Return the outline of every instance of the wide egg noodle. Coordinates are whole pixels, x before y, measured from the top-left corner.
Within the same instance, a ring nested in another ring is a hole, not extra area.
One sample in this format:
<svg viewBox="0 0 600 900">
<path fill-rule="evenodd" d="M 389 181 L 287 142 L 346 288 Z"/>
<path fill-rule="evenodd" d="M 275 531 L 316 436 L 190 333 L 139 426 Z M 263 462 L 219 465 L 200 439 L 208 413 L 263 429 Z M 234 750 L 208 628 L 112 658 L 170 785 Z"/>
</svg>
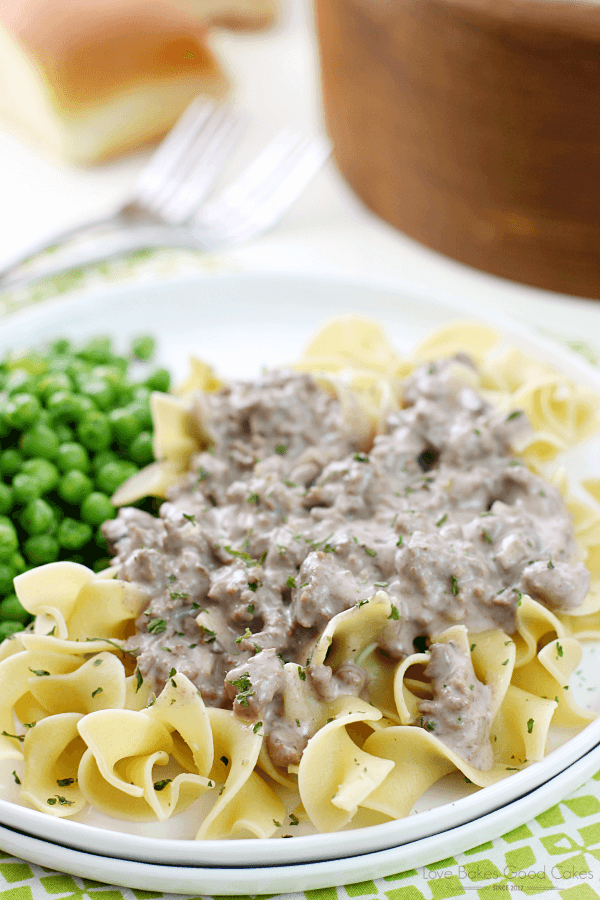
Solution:
<svg viewBox="0 0 600 900">
<path fill-rule="evenodd" d="M 94 579 L 83 586 L 78 595 L 76 605 L 67 620 L 69 640 L 82 641 L 89 636 L 112 639 L 121 639 L 127 636 L 128 627 L 135 621 L 145 600 L 143 592 L 130 582 L 114 579 Z"/>
<path fill-rule="evenodd" d="M 485 357 L 500 341 L 500 333 L 495 329 L 481 323 L 467 320 L 452 322 L 435 330 L 419 343 L 412 354 L 415 359 L 421 361 L 450 357 L 458 353 L 468 354 L 477 362 L 481 362 Z"/>
<path fill-rule="evenodd" d="M 63 674 L 72 671 L 80 665 L 80 658 L 60 653 L 42 652 L 24 650 L 3 660 L 0 665 L 0 758 L 11 758 L 20 759 L 23 755 L 21 751 L 19 739 L 10 735 L 15 735 L 13 710 L 18 701 L 30 692 L 30 679 L 48 677 L 42 673 Z"/>
<path fill-rule="evenodd" d="M 206 708 L 199 692 L 192 682 L 184 674 L 176 673 L 168 679 L 163 690 L 153 705 L 145 710 L 145 714 L 165 727 L 174 740 L 172 753 L 182 767 L 201 776 L 208 776 L 213 765 L 214 751 L 211 723 Z"/>
<path fill-rule="evenodd" d="M 397 377 L 400 370 L 404 375 L 404 367 L 400 359 L 388 340 L 381 326 L 372 320 L 352 315 L 335 318 L 327 323 L 317 332 L 306 346 L 298 364 L 301 367 L 312 360 L 339 360 L 339 369 L 330 369 L 338 372 L 343 368 L 373 371 L 389 377 Z"/>
<path fill-rule="evenodd" d="M 216 375 L 213 368 L 207 363 L 192 355 L 189 358 L 190 374 L 186 380 L 175 388 L 172 393 L 178 397 L 184 397 L 197 391 L 208 392 L 214 392 L 223 387 L 223 383 Z"/>
<path fill-rule="evenodd" d="M 130 798 L 142 797 L 144 792 L 142 785 L 131 784 L 122 771 L 125 763 L 132 757 L 141 757 L 160 751 L 170 754 L 173 742 L 168 730 L 158 721 L 152 719 L 143 712 L 119 709 L 93 711 L 78 722 L 79 731 L 89 750 L 82 761 L 84 772 L 80 771 L 80 782 L 82 790 L 92 805 L 96 805 L 94 797 L 103 787 L 93 782 L 98 780 L 89 776 L 93 771 L 89 766 L 91 755 L 94 759 L 102 780 L 122 793 L 122 805 L 125 810 Z"/>
<path fill-rule="evenodd" d="M 14 583 L 15 592 L 22 606 L 32 615 L 36 616 L 34 627 L 36 633 L 46 634 L 52 632 L 59 638 L 65 639 L 68 635 L 66 621 L 74 611 L 81 588 L 94 578 L 94 572 L 81 564 L 65 561 L 52 563 L 32 569 L 15 577 Z"/>
<path fill-rule="evenodd" d="M 62 713 L 75 712 L 84 715 L 99 709 L 124 708 L 126 695 L 125 672 L 122 662 L 113 654 L 105 651 L 84 662 L 75 671 L 64 674 L 54 674 L 47 677 L 29 679 L 30 692 L 48 715 L 54 716 Z"/>
<path fill-rule="evenodd" d="M 215 803 L 203 822 L 195 839 L 220 839 L 247 832 L 261 838 L 271 837 L 277 827 L 276 822 L 284 822 L 285 808 L 281 800 L 254 770 L 259 754 L 263 739 L 258 729 L 237 719 L 231 711 L 209 708 L 208 713 L 213 733 L 215 760 L 210 776 L 211 780 L 224 783 Z"/>
<path fill-rule="evenodd" d="M 406 677 L 410 669 L 416 666 L 426 667 L 430 658 L 429 653 L 415 653 L 407 657 L 397 665 L 394 676 L 393 687 L 393 693 L 395 701 L 397 718 L 402 725 L 414 724 L 418 718 L 418 702 L 422 698 L 415 680 Z"/>
<path fill-rule="evenodd" d="M 547 642 L 537 653 L 537 657 L 514 671 L 513 684 L 540 697 L 556 701 L 557 707 L 553 719 L 553 724 L 563 727 L 582 727 L 596 718 L 596 714 L 580 708 L 572 698 L 569 683 L 570 676 L 580 663 L 582 656 L 581 644 L 575 638 L 563 637 Z"/>
<path fill-rule="evenodd" d="M 371 642 L 356 657 L 355 662 L 369 673 L 367 689 L 370 701 L 374 706 L 380 710 L 385 718 L 396 724 L 400 724 L 397 707 L 394 696 L 394 678 L 398 663 L 380 650 L 376 642 Z M 418 690 L 411 682 L 409 686 L 411 690 Z"/>
<path fill-rule="evenodd" d="M 558 617 L 547 608 L 523 593 L 519 598 L 516 610 L 516 622 L 517 630 L 513 637 L 516 649 L 516 655 L 515 668 L 519 669 L 529 663 L 536 658 L 540 642 L 549 635 L 561 637 L 565 636 L 565 629 Z"/>
<path fill-rule="evenodd" d="M 328 706 L 329 717 L 325 724 L 309 741 L 300 761 L 298 775 L 298 788 L 303 806 L 315 827 L 322 832 L 329 832 L 341 829 L 351 821 L 359 806 L 382 783 L 393 767 L 393 763 L 369 754 L 358 747 L 347 733 L 346 726 L 354 722 L 375 721 L 381 718 L 381 712 L 358 698 L 342 697 Z"/>
<path fill-rule="evenodd" d="M 557 706 L 555 701 L 542 698 L 512 684 L 510 684 L 491 728 L 493 750 L 495 759 L 511 767 L 515 759 L 521 764 L 542 759 L 545 754 L 546 743 L 552 718 Z"/>
<path fill-rule="evenodd" d="M 26 735 L 23 747 L 25 763 L 25 772 L 22 780 L 21 797 L 43 812 L 59 817 L 71 816 L 81 811 L 86 802 L 78 783 L 78 767 L 86 747 L 78 732 L 77 725 L 82 716 L 74 711 L 50 716 L 38 722 Z"/>
<path fill-rule="evenodd" d="M 111 502 L 117 507 L 130 505 L 148 496 L 153 497 L 165 498 L 169 487 L 177 481 L 183 473 L 179 465 L 166 461 L 152 462 L 141 469 L 124 482 L 111 497 Z"/>
<path fill-rule="evenodd" d="M 388 595 L 383 591 L 379 591 L 369 599 L 363 601 L 333 617 L 319 636 L 310 661 L 313 666 L 325 663 L 335 669 L 344 662 L 353 661 L 364 647 L 372 642 L 374 638 L 381 634 L 392 614 L 392 605 Z"/>
<path fill-rule="evenodd" d="M 155 780 L 154 765 L 165 766 L 169 761 L 169 755 L 163 751 L 156 751 L 155 753 L 139 757 L 132 757 L 123 764 L 123 773 L 132 783 L 142 787 L 144 798 L 158 820 L 163 821 L 184 810 L 214 785 L 212 781 L 202 776 L 187 772 L 181 773 L 172 778 L 168 778 Z"/>
</svg>

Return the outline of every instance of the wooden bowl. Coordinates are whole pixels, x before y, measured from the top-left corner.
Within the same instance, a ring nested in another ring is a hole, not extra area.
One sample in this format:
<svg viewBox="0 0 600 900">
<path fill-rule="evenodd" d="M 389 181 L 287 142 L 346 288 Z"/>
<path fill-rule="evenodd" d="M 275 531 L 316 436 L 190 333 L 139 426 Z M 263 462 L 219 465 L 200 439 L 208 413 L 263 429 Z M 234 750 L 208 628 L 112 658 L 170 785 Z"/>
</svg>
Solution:
<svg viewBox="0 0 600 900">
<path fill-rule="evenodd" d="M 585 0 L 316 0 L 325 112 L 339 168 L 362 200 L 388 222 L 425 244 L 460 261 L 501 276 L 556 291 L 600 299 L 600 4 Z"/>
</svg>

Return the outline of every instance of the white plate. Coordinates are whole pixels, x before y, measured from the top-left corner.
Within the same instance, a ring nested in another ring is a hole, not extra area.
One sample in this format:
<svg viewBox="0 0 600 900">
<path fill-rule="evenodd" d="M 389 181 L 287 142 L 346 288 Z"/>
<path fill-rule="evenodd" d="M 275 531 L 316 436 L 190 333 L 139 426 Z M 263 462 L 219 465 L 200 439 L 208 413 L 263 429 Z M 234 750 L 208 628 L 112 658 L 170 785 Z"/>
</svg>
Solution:
<svg viewBox="0 0 600 900">
<path fill-rule="evenodd" d="M 0 353 L 21 345 L 30 346 L 64 334 L 77 340 L 99 333 L 113 333 L 123 348 L 132 336 L 151 331 L 159 338 L 161 359 L 181 377 L 186 375 L 188 354 L 192 352 L 212 363 L 226 378 L 256 375 L 262 366 L 280 366 L 297 358 L 305 342 L 327 318 L 353 311 L 380 320 L 399 352 L 407 352 L 434 328 L 458 318 L 479 318 L 498 326 L 513 342 L 556 365 L 576 379 L 600 391 L 600 374 L 582 359 L 510 321 L 497 316 L 481 316 L 481 309 L 454 300 L 438 299 L 414 291 L 403 293 L 362 284 L 281 276 L 219 276 L 199 279 L 182 279 L 150 285 L 125 286 L 55 301 L 28 309 L 14 316 L 0 327 Z M 88 809 L 73 820 L 53 818 L 19 805 L 10 765 L 0 769 L 0 821 L 12 829 L 80 851 L 93 847 L 98 854 L 145 863 L 216 867 L 213 871 L 234 871 L 233 866 L 262 867 L 303 864 L 380 853 L 416 841 L 434 841 L 422 846 L 440 849 L 433 836 L 478 819 L 517 800 L 562 772 L 600 743 L 600 719 L 573 737 L 571 732 L 554 735 L 558 746 L 542 761 L 493 786 L 464 796 L 467 786 L 449 777 L 427 792 L 418 804 L 419 814 L 397 822 L 319 837 L 309 835 L 287 840 L 190 841 L 197 828 L 193 808 L 166 823 L 133 823 L 117 821 Z M 591 648 L 582 667 L 578 701 L 600 702 L 599 673 Z M 592 446 L 573 454 L 570 463 L 580 477 L 598 473 Z M 474 844 L 491 835 L 474 829 Z M 224 894 L 228 880 L 210 889 Z M 64 868 L 61 856 L 49 864 Z M 18 852 L 28 854 L 29 843 Z M 111 863 L 110 879 L 116 879 Z"/>
<path fill-rule="evenodd" d="M 4 851 L 42 866 L 51 867 L 70 874 L 131 888 L 186 894 L 251 895 L 283 893 L 352 884 L 399 873 L 431 864 L 463 852 L 505 834 L 543 812 L 576 789 L 597 771 L 600 761 L 600 745 L 558 775 L 525 796 L 484 817 L 413 842 L 372 853 L 363 853 L 351 857 L 300 864 L 265 867 L 213 867 L 162 865 L 106 857 L 92 853 L 73 850 L 0 827 L 0 844 Z"/>
</svg>

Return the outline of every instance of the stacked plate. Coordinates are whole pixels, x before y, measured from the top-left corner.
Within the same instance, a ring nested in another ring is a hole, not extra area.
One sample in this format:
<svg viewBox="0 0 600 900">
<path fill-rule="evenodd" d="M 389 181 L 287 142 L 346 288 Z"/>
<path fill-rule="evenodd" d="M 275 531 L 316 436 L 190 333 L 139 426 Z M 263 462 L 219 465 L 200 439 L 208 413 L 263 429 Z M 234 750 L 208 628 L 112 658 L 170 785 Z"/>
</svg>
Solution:
<svg viewBox="0 0 600 900">
<path fill-rule="evenodd" d="M 118 821 L 89 810 L 79 815 L 79 821 L 53 818 L 20 805 L 13 781 L 5 765 L 0 776 L 0 844 L 5 851 L 44 866 L 114 884 L 165 891 L 214 894 L 258 894 L 297 891 L 376 878 L 437 861 L 498 836 L 530 819 L 564 797 L 600 768 L 600 719 L 578 733 L 553 731 L 553 749 L 544 760 L 490 787 L 475 792 L 453 776 L 443 779 L 422 797 L 415 812 L 404 820 L 321 836 L 301 833 L 292 840 L 248 840 L 195 842 L 194 807 L 175 819 L 150 825 Z M 406 352 L 434 328 L 460 318 L 481 318 L 477 311 L 459 303 L 364 285 L 296 278 L 223 276 L 117 289 L 60 300 L 16 314 L 0 328 L 0 353 L 22 344 L 32 346 L 63 334 L 76 340 L 108 331 L 124 344 L 143 329 L 159 337 L 161 361 L 183 378 L 189 352 L 209 360 L 224 377 L 253 376 L 263 364 L 283 365 L 298 357 L 304 343 L 327 318 L 351 312 L 378 319 L 399 351 Z M 487 322 L 501 329 L 511 341 L 555 365 L 580 382 L 600 391 L 600 375 L 580 358 L 510 322 L 490 317 Z M 595 664 L 592 645 L 571 685 L 579 703 L 600 710 L 600 675 Z M 578 476 L 594 474 L 594 450 L 590 443 L 576 458 Z"/>
</svg>

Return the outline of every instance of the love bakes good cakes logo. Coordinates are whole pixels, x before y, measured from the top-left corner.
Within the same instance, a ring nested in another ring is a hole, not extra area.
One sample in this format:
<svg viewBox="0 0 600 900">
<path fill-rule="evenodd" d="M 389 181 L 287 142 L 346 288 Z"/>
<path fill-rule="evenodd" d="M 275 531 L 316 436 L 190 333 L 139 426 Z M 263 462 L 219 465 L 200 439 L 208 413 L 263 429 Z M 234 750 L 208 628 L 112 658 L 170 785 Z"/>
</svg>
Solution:
<svg viewBox="0 0 600 900">
<path fill-rule="evenodd" d="M 567 887 L 583 882 L 593 883 L 599 880 L 591 870 L 584 871 L 576 864 L 571 867 L 559 866 L 543 866 L 538 868 L 518 869 L 508 864 L 502 870 L 486 860 L 470 865 L 458 865 L 452 868 L 438 869 L 422 869 L 419 873 L 426 882 L 442 883 L 459 882 L 463 891 L 492 891 L 503 892 L 507 890 L 522 891 L 529 894 Z"/>
</svg>

